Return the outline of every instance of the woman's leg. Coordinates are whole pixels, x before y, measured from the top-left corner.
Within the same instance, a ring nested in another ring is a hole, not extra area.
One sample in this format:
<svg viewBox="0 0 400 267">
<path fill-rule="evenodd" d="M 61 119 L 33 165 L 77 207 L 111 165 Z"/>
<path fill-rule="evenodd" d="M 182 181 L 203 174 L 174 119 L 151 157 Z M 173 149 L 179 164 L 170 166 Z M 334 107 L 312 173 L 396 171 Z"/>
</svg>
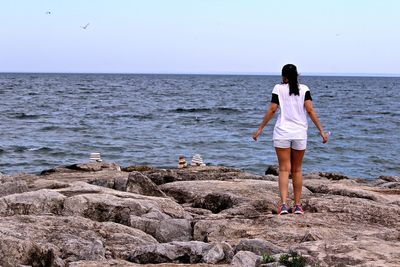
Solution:
<svg viewBox="0 0 400 267">
<path fill-rule="evenodd" d="M 302 163 L 303 157 L 305 153 L 305 150 L 299 150 L 291 149 L 291 168 L 292 178 L 294 197 L 295 205 L 300 205 L 301 200 L 300 202 L 302 191 Z"/>
<path fill-rule="evenodd" d="M 279 164 L 279 188 L 282 204 L 286 204 L 287 202 L 288 188 L 288 182 L 289 174 L 291 167 L 291 158 L 290 156 L 291 152 L 291 148 L 281 148 L 275 147 L 276 152 Z"/>
</svg>

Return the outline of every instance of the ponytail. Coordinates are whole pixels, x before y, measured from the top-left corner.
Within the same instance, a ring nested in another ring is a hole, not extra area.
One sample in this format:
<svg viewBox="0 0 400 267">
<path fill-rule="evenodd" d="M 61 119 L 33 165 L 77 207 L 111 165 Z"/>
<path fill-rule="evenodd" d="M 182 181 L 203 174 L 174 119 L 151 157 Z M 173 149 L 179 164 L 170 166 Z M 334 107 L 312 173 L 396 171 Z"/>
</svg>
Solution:
<svg viewBox="0 0 400 267">
<path fill-rule="evenodd" d="M 299 95 L 298 73 L 296 66 L 292 64 L 286 64 L 282 69 L 282 76 L 286 77 L 288 79 L 289 87 L 289 95 L 295 94 L 293 95 Z"/>
</svg>

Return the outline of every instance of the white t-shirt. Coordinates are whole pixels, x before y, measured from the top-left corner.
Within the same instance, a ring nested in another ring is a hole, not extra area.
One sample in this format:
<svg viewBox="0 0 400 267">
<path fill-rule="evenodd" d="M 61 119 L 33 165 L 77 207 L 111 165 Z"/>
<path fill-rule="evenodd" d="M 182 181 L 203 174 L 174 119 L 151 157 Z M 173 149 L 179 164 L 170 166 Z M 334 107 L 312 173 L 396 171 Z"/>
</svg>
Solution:
<svg viewBox="0 0 400 267">
<path fill-rule="evenodd" d="M 307 116 L 306 110 L 304 106 L 305 96 L 306 92 L 310 89 L 305 85 L 299 83 L 299 95 L 289 95 L 289 84 L 276 84 L 272 92 L 272 94 L 278 95 L 279 103 L 279 115 L 274 128 L 273 137 L 274 140 L 290 140 L 307 139 L 307 131 L 308 127 Z"/>
</svg>

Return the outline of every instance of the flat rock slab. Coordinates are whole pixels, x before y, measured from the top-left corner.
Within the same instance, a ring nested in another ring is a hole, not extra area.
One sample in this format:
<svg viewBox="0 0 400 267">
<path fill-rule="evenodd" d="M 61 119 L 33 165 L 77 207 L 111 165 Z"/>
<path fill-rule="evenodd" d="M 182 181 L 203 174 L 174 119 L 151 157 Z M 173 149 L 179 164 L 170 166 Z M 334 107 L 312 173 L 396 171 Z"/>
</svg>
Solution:
<svg viewBox="0 0 400 267">
<path fill-rule="evenodd" d="M 243 205 L 247 205 L 245 209 L 251 209 L 264 212 L 271 212 L 275 211 L 280 199 L 277 194 L 278 190 L 278 186 L 277 182 L 260 180 L 244 179 L 233 179 L 226 181 L 218 181 L 214 180 L 206 181 L 188 181 L 174 182 L 161 185 L 160 188 L 168 195 L 176 199 L 178 203 L 192 203 L 194 207 L 209 209 L 214 213 L 218 213 L 224 210 L 237 207 Z M 303 188 L 303 197 L 312 194 L 307 188 Z M 292 190 L 290 185 L 289 192 L 291 195 Z M 231 213 L 235 214 L 235 210 Z M 243 213 L 239 211 L 238 214 Z"/>
<path fill-rule="evenodd" d="M 39 258 L 45 259 L 51 263 L 49 266 L 58 266 L 57 264 L 80 260 L 104 260 L 108 257 L 117 257 L 122 258 L 126 257 L 128 251 L 132 250 L 140 246 L 159 243 L 154 238 L 139 230 L 111 222 L 105 222 L 101 223 L 80 217 L 70 216 L 30 216 L 18 216 L 0 217 L 0 245 L 1 249 L 0 258 L 0 263 L 4 266 L 17 266 L 17 264 L 25 264 L 29 265 Z"/>
</svg>

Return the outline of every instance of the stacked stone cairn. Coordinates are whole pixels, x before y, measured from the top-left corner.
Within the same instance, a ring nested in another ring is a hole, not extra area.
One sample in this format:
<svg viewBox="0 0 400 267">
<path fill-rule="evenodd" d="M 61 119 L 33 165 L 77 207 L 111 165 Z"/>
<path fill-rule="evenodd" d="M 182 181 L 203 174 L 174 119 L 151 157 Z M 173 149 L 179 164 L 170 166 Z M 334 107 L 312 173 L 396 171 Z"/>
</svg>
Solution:
<svg viewBox="0 0 400 267">
<path fill-rule="evenodd" d="M 90 153 L 90 162 L 102 162 L 102 160 L 100 156 L 100 153 Z"/>
<path fill-rule="evenodd" d="M 202 158 L 200 154 L 195 154 L 192 159 L 191 166 L 206 166 L 206 164 L 204 163 Z"/>
<path fill-rule="evenodd" d="M 178 164 L 178 168 L 183 168 L 187 167 L 187 165 L 186 160 L 184 156 L 179 156 Z"/>
</svg>

